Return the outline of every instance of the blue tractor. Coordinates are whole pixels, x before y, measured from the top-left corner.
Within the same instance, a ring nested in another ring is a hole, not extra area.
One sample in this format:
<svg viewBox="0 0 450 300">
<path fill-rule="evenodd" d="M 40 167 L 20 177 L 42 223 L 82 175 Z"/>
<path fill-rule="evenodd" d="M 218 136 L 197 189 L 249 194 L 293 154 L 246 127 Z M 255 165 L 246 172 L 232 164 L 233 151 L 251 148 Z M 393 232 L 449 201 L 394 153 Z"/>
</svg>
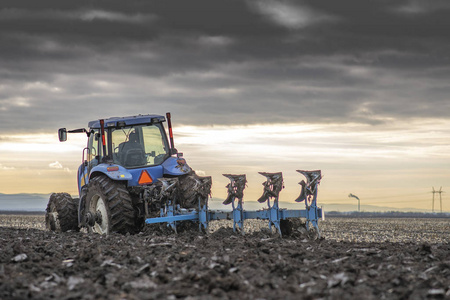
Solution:
<svg viewBox="0 0 450 300">
<path fill-rule="evenodd" d="M 232 211 L 217 211 L 208 209 L 208 200 L 210 195 L 212 182 L 211 177 L 200 177 L 188 166 L 182 155 L 174 147 L 170 113 L 165 116 L 156 115 L 143 115 L 95 120 L 89 123 L 89 129 L 82 128 L 73 130 L 58 129 L 59 141 L 67 141 L 67 133 L 86 133 L 88 138 L 87 147 L 83 149 L 82 162 L 78 170 L 78 184 L 79 198 L 72 198 L 68 193 L 55 193 L 50 196 L 46 216 L 46 225 L 49 230 L 56 231 L 78 230 L 85 227 L 89 232 L 108 234 L 113 232 L 124 233 L 135 233 L 140 231 L 145 224 L 158 224 L 165 223 L 177 233 L 177 224 L 188 222 L 197 223 L 199 230 L 205 232 L 211 220 L 233 220 L 233 229 L 244 233 L 244 220 L 251 219 L 269 220 L 269 229 L 275 228 L 281 236 L 292 231 L 293 219 L 306 218 L 306 229 L 314 236 L 320 237 L 318 222 L 319 218 L 324 218 L 324 212 L 317 204 L 317 192 L 322 176 L 320 170 L 296 170 L 308 180 L 299 182 L 302 188 L 300 195 L 294 202 L 304 202 L 305 209 L 290 210 L 279 207 L 279 195 L 284 186 L 282 173 L 258 172 L 267 179 L 263 184 L 263 195 L 256 201 L 267 204 L 266 208 L 256 211 L 246 211 L 243 207 L 243 192 L 247 182 L 245 174 L 223 174 L 231 181 L 226 187 L 229 195 L 222 204 L 232 206 Z M 169 137 L 162 124 L 167 121 Z"/>
<path fill-rule="evenodd" d="M 166 201 L 176 200 L 176 204 L 179 209 L 191 209 L 199 206 L 199 202 L 207 201 L 211 186 L 211 177 L 198 177 L 174 146 L 170 113 L 165 116 L 157 115 L 142 115 L 102 119 L 89 122 L 88 129 L 67 130 L 64 128 L 58 129 L 59 141 L 67 141 L 67 133 L 85 133 L 88 139 L 82 155 L 82 163 L 77 171 L 79 198 L 72 198 L 68 193 L 55 193 L 50 196 L 46 216 L 46 227 L 54 231 L 78 230 L 82 228 L 101 234 L 117 233 L 134 233 L 141 230 L 147 218 L 158 217 L 162 209 L 167 205 Z M 176 181 L 177 189 L 170 189 L 172 194 L 168 196 L 166 186 Z M 169 137 L 167 135 L 163 125 L 167 120 Z"/>
</svg>

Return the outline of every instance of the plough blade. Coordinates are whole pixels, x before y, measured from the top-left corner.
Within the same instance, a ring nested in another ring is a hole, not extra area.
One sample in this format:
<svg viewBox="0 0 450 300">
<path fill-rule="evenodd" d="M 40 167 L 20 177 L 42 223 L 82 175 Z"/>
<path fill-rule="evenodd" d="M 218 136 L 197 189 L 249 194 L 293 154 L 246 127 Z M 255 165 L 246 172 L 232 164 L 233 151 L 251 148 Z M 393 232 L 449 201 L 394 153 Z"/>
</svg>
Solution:
<svg viewBox="0 0 450 300">
<path fill-rule="evenodd" d="M 244 219 L 243 200 L 243 191 L 245 188 L 247 182 L 245 174 L 238 175 L 226 174 L 222 174 L 230 180 L 230 183 L 226 186 L 227 188 L 228 195 L 226 199 L 223 203 L 224 205 L 232 204 L 233 231 L 235 232 L 238 230 L 243 233 L 244 233 L 243 223 Z M 237 204 L 234 202 L 237 198 Z"/>
<path fill-rule="evenodd" d="M 275 173 L 259 172 L 259 173 L 267 178 L 266 183 L 265 181 L 262 185 L 264 186 L 263 195 L 257 200 L 259 203 L 263 203 L 267 201 L 269 202 L 271 197 L 272 198 L 278 198 L 280 191 L 284 188 L 283 183 L 282 173 L 281 172 Z"/>
<path fill-rule="evenodd" d="M 318 218 L 323 216 L 322 209 L 317 208 L 317 189 L 321 179 L 322 179 L 321 170 L 305 171 L 307 170 L 296 170 L 307 178 L 306 184 L 303 179 L 299 184 L 303 187 L 300 195 L 296 202 L 305 201 L 305 205 L 307 214 L 306 223 L 306 227 L 308 231 L 316 230 L 319 238 L 320 236 L 320 232 L 318 226 Z M 314 226 L 311 228 L 310 226 Z"/>
<path fill-rule="evenodd" d="M 243 191 L 247 183 L 245 174 L 241 175 L 223 174 L 223 176 L 228 177 L 226 178 L 230 179 L 230 183 L 226 186 L 228 190 L 228 195 L 226 199 L 223 203 L 225 205 L 231 204 L 234 200 L 235 198 L 240 199 L 244 198 L 243 197 Z"/>
<path fill-rule="evenodd" d="M 236 175 L 230 174 L 222 174 L 231 181 L 226 186 L 228 194 L 223 204 L 227 205 L 232 204 L 232 212 L 208 210 L 208 201 L 212 182 L 211 177 L 199 177 L 195 190 L 197 194 L 199 204 L 198 209 L 186 210 L 179 207 L 176 202 L 176 190 L 178 183 L 176 179 L 161 179 L 163 186 L 160 193 L 161 203 L 165 203 L 164 209 L 161 209 L 160 218 L 148 218 L 145 223 L 161 223 L 166 222 L 176 233 L 176 222 L 189 220 L 194 221 L 198 221 L 200 231 L 206 231 L 210 221 L 227 219 L 233 221 L 233 230 L 244 233 L 244 220 L 249 219 L 261 219 L 269 221 L 269 230 L 274 226 L 281 237 L 282 235 L 282 220 L 286 220 L 292 218 L 306 218 L 306 227 L 308 231 L 316 231 L 320 238 L 320 232 L 318 226 L 318 220 L 323 214 L 322 209 L 317 207 L 317 196 L 318 186 L 322 177 L 320 170 L 307 171 L 303 170 L 296 170 L 306 177 L 306 182 L 303 180 L 298 183 L 302 186 L 300 196 L 293 201 L 300 202 L 305 201 L 305 210 L 291 210 L 279 208 L 279 194 L 284 187 L 282 172 L 273 173 L 261 172 L 258 173 L 266 177 L 266 181 L 262 184 L 264 187 L 263 194 L 257 201 L 261 203 L 267 202 L 267 208 L 255 211 L 245 211 L 243 208 L 243 201 L 244 191 L 247 182 L 245 174 Z"/>
<path fill-rule="evenodd" d="M 303 175 L 307 178 L 307 183 L 303 180 L 299 183 L 302 187 L 301 193 L 300 195 L 296 200 L 296 202 L 301 202 L 306 200 L 310 200 L 310 199 L 314 194 L 321 179 L 322 178 L 320 170 L 308 171 L 302 170 L 296 170 Z"/>
</svg>

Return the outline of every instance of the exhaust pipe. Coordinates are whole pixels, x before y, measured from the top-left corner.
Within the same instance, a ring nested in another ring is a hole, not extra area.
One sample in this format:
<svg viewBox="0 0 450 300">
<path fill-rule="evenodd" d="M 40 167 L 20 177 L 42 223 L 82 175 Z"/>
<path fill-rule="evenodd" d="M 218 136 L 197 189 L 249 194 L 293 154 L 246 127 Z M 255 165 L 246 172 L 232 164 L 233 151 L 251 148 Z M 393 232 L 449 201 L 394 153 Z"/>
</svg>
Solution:
<svg viewBox="0 0 450 300">
<path fill-rule="evenodd" d="M 171 113 L 167 111 L 166 116 L 168 124 L 169 136 L 171 150 L 171 154 L 175 154 L 178 152 L 175 150 L 174 143 L 173 134 L 171 120 Z"/>
</svg>

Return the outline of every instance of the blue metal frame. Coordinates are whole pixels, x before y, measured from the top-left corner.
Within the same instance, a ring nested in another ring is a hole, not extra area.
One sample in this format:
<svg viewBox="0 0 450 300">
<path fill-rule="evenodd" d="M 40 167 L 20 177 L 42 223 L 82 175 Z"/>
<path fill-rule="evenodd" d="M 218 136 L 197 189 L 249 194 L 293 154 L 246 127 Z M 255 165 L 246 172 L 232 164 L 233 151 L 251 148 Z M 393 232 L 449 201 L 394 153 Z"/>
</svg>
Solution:
<svg viewBox="0 0 450 300">
<path fill-rule="evenodd" d="M 176 222 L 183 221 L 198 221 L 200 230 L 206 230 L 210 221 L 215 220 L 233 220 L 233 230 L 239 229 L 243 233 L 243 224 L 244 220 L 253 219 L 269 220 L 269 229 L 274 226 L 281 237 L 280 221 L 292 218 L 305 218 L 308 231 L 311 225 L 316 229 L 320 236 L 320 231 L 318 225 L 318 221 L 323 215 L 323 209 L 312 205 L 303 210 L 291 210 L 279 208 L 277 203 L 267 209 L 252 211 L 245 211 L 239 205 L 235 207 L 230 211 L 209 210 L 206 204 L 197 210 L 187 210 L 183 211 L 176 209 L 174 205 L 170 204 L 163 209 L 160 217 L 146 219 L 146 224 L 167 223 L 176 233 Z"/>
</svg>

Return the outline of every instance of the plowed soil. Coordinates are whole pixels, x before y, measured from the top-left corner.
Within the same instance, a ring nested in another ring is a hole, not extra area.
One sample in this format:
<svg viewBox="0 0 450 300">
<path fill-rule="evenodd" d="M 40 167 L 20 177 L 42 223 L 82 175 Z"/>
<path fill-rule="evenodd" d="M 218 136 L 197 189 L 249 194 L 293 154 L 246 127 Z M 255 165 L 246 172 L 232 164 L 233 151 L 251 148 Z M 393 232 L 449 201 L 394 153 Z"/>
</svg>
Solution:
<svg viewBox="0 0 450 300">
<path fill-rule="evenodd" d="M 365 239 L 362 232 L 353 231 L 349 237 L 336 238 L 339 234 L 350 232 L 346 226 L 355 226 L 358 220 L 352 220 L 348 223 L 342 220 L 321 222 L 324 239 L 310 240 L 300 232 L 282 239 L 264 230 L 257 230 L 244 236 L 233 233 L 229 227 L 221 227 L 209 234 L 202 234 L 192 230 L 176 234 L 164 233 L 155 227 L 147 227 L 142 233 L 135 235 L 124 235 L 114 234 L 107 236 L 91 235 L 81 232 L 56 233 L 33 228 L 0 227 L 0 299 L 233 299 L 450 299 L 450 267 L 449 220 L 429 221 L 434 226 L 427 226 L 429 231 L 410 239 L 404 238 L 400 241 L 392 241 L 389 234 L 395 236 L 395 230 L 404 235 L 404 230 L 418 226 L 421 220 L 410 220 L 391 230 L 378 231 L 375 236 L 386 236 L 385 240 L 374 241 L 371 236 Z M 365 221 L 366 231 L 370 231 L 370 222 Z"/>
</svg>

